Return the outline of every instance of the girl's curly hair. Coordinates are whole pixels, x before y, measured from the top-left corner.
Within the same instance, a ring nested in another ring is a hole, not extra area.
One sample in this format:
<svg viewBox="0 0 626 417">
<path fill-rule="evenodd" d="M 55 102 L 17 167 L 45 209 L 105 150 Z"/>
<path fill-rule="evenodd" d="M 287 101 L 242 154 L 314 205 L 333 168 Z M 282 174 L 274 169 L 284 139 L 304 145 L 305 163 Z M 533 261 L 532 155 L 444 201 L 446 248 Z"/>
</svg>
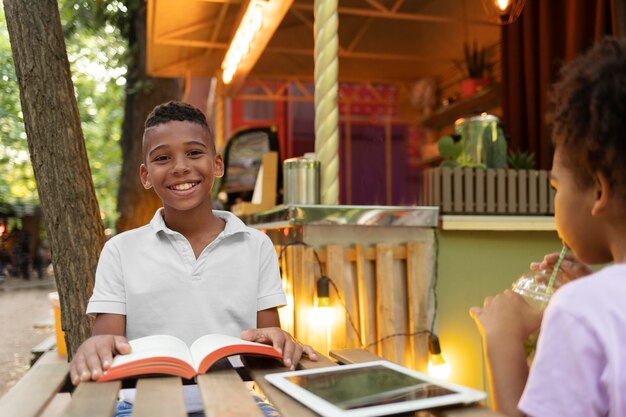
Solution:
<svg viewBox="0 0 626 417">
<path fill-rule="evenodd" d="M 549 98 L 550 112 L 548 116 L 553 125 L 552 141 L 555 146 L 560 148 L 566 164 L 571 167 L 578 185 L 583 189 L 593 185 L 593 173 L 603 173 L 608 179 L 611 187 L 622 197 L 626 196 L 626 39 L 605 38 L 591 49 L 562 68 L 560 81 L 553 85 Z"/>
</svg>

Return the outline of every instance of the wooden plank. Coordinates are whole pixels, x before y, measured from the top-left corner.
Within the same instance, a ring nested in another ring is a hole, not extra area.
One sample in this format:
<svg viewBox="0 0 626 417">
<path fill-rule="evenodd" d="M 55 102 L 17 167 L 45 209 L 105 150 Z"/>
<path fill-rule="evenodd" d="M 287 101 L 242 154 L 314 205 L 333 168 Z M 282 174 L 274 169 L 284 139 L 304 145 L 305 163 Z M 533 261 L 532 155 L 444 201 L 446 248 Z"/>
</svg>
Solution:
<svg viewBox="0 0 626 417">
<path fill-rule="evenodd" d="M 317 351 L 316 352 L 318 359 L 317 361 L 313 361 L 303 356 L 298 364 L 298 369 L 313 369 L 326 367 L 338 365 L 334 361 L 329 358 L 321 353 Z"/>
<path fill-rule="evenodd" d="M 300 246 L 290 246 L 286 248 L 287 258 L 287 269 L 293 280 L 294 308 L 294 330 L 293 337 L 304 340 L 306 338 L 307 320 L 307 313 L 308 309 L 312 308 L 311 295 L 311 286 L 308 287 L 302 275 L 303 269 L 303 257 L 304 247 Z"/>
<path fill-rule="evenodd" d="M 119 391 L 121 387 L 121 381 L 112 381 L 103 383 L 93 382 L 83 382 L 79 384 L 72 395 L 72 399 L 69 405 L 60 415 L 64 417 L 81 417 L 85 416 L 96 417 L 111 417 L 114 413 Z"/>
<path fill-rule="evenodd" d="M 475 179 L 475 209 L 476 213 L 485 213 L 486 204 L 485 195 L 486 197 L 485 169 L 474 169 Z"/>
<path fill-rule="evenodd" d="M 161 378 L 150 378 L 140 379 L 137 384 L 137 393 L 132 414 L 133 417 L 153 417 L 157 415 L 161 415 L 171 417 L 187 417 L 186 408 L 184 402 L 181 379 L 176 377 L 165 377 Z"/>
<path fill-rule="evenodd" d="M 352 320 L 356 319 L 353 314 L 352 307 L 354 307 L 354 293 L 349 294 L 345 286 L 344 273 L 343 247 L 339 245 L 328 245 L 326 248 L 327 261 L 326 266 L 326 272 L 328 276 L 336 286 L 336 291 L 331 287 L 330 294 L 331 303 L 337 311 L 335 322 L 332 327 L 332 334 L 331 345 L 334 347 L 343 348 L 347 346 L 348 341 L 355 340 L 354 332 L 347 317 L 348 313 L 352 315 Z"/>
<path fill-rule="evenodd" d="M 538 187 L 539 175 L 537 170 L 529 170 L 528 175 L 528 193 L 529 197 L 528 201 L 529 213 L 533 214 L 537 214 L 539 211 L 539 206 L 538 197 L 539 199 L 538 191 Z"/>
<path fill-rule="evenodd" d="M 473 168 L 463 168 L 463 193 L 464 198 L 463 211 L 465 213 L 472 213 L 476 211 L 475 205 L 474 172 L 477 170 Z"/>
<path fill-rule="evenodd" d="M 199 375 L 197 379 L 205 409 L 205 413 L 207 417 L 231 416 L 235 417 L 239 416 L 243 417 L 250 416 L 262 417 L 262 413 L 253 398 L 248 388 L 234 369 L 221 370 L 211 371 L 206 374 Z"/>
<path fill-rule="evenodd" d="M 452 184 L 452 168 L 441 168 L 441 177 L 442 187 L 441 185 L 442 193 L 442 213 L 452 213 L 452 191 L 453 193 Z"/>
<path fill-rule="evenodd" d="M 493 169 L 486 169 L 486 213 L 496 213 L 497 190 L 496 183 L 496 171 Z"/>
<path fill-rule="evenodd" d="M 70 403 L 72 399 L 70 393 L 63 392 L 65 393 L 60 393 L 54 396 L 42 413 L 41 412 L 40 417 L 60 417 L 62 411 L 66 409 Z"/>
<path fill-rule="evenodd" d="M 370 310 L 370 306 L 374 305 L 375 295 L 375 285 L 373 285 L 372 274 L 367 274 L 366 267 L 366 260 L 364 254 L 364 249 L 362 244 L 356 244 L 354 248 L 357 280 L 357 290 L 360 324 L 359 329 L 361 338 L 360 342 L 362 346 L 366 346 L 376 340 L 375 328 L 375 318 L 373 319 L 375 312 Z"/>
<path fill-rule="evenodd" d="M 506 209 L 508 214 L 514 214 L 518 213 L 517 194 L 517 171 L 512 169 L 506 170 L 507 178 L 507 200 Z"/>
<path fill-rule="evenodd" d="M 294 325 L 295 321 L 294 316 L 294 306 L 293 283 L 293 279 L 292 275 L 288 274 L 287 271 L 286 257 L 282 250 L 284 246 L 275 245 L 275 248 L 278 258 L 281 275 L 281 280 L 288 304 L 278 309 L 281 326 L 284 330 L 293 335 L 295 334 L 294 329 Z"/>
<path fill-rule="evenodd" d="M 441 178 L 442 172 L 440 168 L 434 168 L 432 172 L 433 176 L 432 178 L 433 198 L 433 206 L 437 206 L 442 207 L 442 201 Z"/>
<path fill-rule="evenodd" d="M 548 173 L 546 170 L 539 170 L 539 214 L 548 214 L 549 212 L 548 200 L 549 196 L 549 189 L 548 191 L 549 186 Z"/>
<path fill-rule="evenodd" d="M 409 331 L 414 335 L 409 338 L 411 363 L 408 367 L 422 371 L 426 371 L 428 360 L 428 343 L 427 332 L 429 328 L 429 302 L 430 288 L 434 267 L 431 265 L 433 260 L 428 259 L 426 251 L 426 245 L 422 242 L 407 242 L 407 290 L 409 313 Z"/>
<path fill-rule="evenodd" d="M 392 248 L 393 252 L 393 258 L 397 260 L 402 260 L 406 259 L 406 246 L 395 246 Z M 356 258 L 355 249 L 353 248 L 344 247 L 343 251 L 344 257 L 344 262 L 356 262 Z M 363 247 L 363 254 L 366 260 L 372 261 L 376 261 L 376 249 L 373 247 Z M 318 255 L 321 263 L 325 264 L 327 261 L 327 259 L 325 251 L 318 251 Z M 317 265 L 313 265 L 314 269 L 312 271 L 318 272 Z"/>
<path fill-rule="evenodd" d="M 383 358 L 375 354 L 365 350 L 361 349 L 353 348 L 348 349 L 344 349 L 332 350 L 329 355 L 340 363 L 345 364 L 359 363 L 375 361 L 382 360 Z"/>
<path fill-rule="evenodd" d="M 453 211 L 456 213 L 463 213 L 464 209 L 463 202 L 463 169 L 459 168 L 453 168 Z"/>
<path fill-rule="evenodd" d="M 501 214 L 507 213 L 506 194 L 506 169 L 496 169 L 496 196 L 497 200 L 496 205 L 496 213 Z"/>
<path fill-rule="evenodd" d="M 376 270 L 377 313 L 377 323 L 379 338 L 383 338 L 407 331 L 402 327 L 406 322 L 405 317 L 400 317 L 403 310 L 403 306 L 398 304 L 399 298 L 406 300 L 402 293 L 402 289 L 395 277 L 391 246 L 384 244 L 376 244 L 377 255 Z M 378 354 L 392 361 L 401 363 L 404 356 L 404 342 L 403 338 L 391 337 L 379 344 Z"/>
<path fill-rule="evenodd" d="M 518 201 L 517 199 L 518 207 L 518 213 L 524 214 L 528 213 L 528 170 L 517 170 L 517 183 L 518 189 L 517 193 Z"/>
<path fill-rule="evenodd" d="M 60 364 L 44 364 L 33 368 L 24 375 L 0 400 L 0 416 L 21 417 L 33 417 L 38 415 L 47 405 L 57 393 L 63 385 L 67 376 L 69 367 L 67 363 Z"/>
</svg>

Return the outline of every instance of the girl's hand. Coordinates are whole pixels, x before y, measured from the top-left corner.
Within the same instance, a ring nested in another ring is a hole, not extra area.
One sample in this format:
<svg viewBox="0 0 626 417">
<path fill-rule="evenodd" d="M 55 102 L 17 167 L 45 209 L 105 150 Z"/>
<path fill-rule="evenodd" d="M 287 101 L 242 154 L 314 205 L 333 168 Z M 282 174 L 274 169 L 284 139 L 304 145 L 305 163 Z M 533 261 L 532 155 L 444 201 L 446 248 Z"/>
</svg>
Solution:
<svg viewBox="0 0 626 417">
<path fill-rule="evenodd" d="M 242 332 L 240 338 L 245 340 L 272 345 L 275 349 L 283 355 L 283 365 L 294 371 L 303 353 L 309 358 L 314 361 L 318 359 L 316 354 L 312 347 L 299 343 L 288 333 L 278 327 L 270 327 L 266 328 L 249 329 Z"/>
<path fill-rule="evenodd" d="M 570 252 L 568 252 L 563 259 L 560 265 L 558 278 L 555 287 L 556 288 L 572 280 L 587 276 L 593 272 L 589 266 L 581 262 Z M 545 255 L 543 261 L 539 262 L 532 262 L 529 268 L 533 271 L 540 271 L 544 270 L 551 274 L 560 254 L 556 252 Z"/>
<path fill-rule="evenodd" d="M 543 314 L 543 310 L 531 307 L 523 298 L 523 297 L 509 289 L 493 297 L 487 297 L 485 298 L 483 307 L 471 307 L 470 314 L 476 323 L 479 330 L 483 338 L 491 340 L 496 344 L 500 338 L 514 339 L 522 343 L 530 334 L 539 329 Z"/>
</svg>

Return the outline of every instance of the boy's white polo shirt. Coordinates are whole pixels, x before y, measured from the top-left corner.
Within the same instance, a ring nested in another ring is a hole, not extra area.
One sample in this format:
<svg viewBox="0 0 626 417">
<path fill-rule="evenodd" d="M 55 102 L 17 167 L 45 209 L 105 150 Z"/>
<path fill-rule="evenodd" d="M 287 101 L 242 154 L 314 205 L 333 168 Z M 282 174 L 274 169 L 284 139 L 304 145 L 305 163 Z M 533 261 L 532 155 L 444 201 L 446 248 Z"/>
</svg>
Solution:
<svg viewBox="0 0 626 417">
<path fill-rule="evenodd" d="M 160 208 L 148 225 L 119 234 L 106 243 L 99 260 L 94 291 L 87 308 L 87 314 L 110 313 L 126 315 L 126 335 L 129 340 L 153 334 L 167 334 L 175 336 L 190 344 L 200 336 L 210 333 L 220 333 L 239 337 L 242 330 L 256 327 L 256 316 L 258 311 L 287 304 L 282 286 L 276 254 L 271 240 L 262 232 L 248 227 L 232 213 L 214 210 L 214 214 L 226 222 L 225 228 L 215 240 L 206 247 L 197 260 L 187 239 L 179 233 L 171 230 L 165 225 Z"/>
</svg>

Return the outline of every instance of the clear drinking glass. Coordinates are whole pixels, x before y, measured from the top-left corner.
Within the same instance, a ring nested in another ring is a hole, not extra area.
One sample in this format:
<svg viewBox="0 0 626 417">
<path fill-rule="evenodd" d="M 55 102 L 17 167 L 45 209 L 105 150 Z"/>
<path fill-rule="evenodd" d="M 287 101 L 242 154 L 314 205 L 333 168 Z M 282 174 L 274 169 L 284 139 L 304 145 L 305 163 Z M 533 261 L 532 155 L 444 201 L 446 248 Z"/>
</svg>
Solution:
<svg viewBox="0 0 626 417">
<path fill-rule="evenodd" d="M 529 271 L 521 275 L 519 279 L 514 282 L 512 286 L 513 291 L 519 294 L 533 307 L 541 309 L 545 308 L 554 292 L 555 288 L 559 287 L 561 283 L 561 275 L 558 270 L 554 279 L 552 287 L 549 283 L 553 271 L 540 270 L 542 271 Z M 532 361 L 536 347 L 539 331 L 538 329 L 526 339 L 524 344 L 529 363 Z"/>
</svg>

